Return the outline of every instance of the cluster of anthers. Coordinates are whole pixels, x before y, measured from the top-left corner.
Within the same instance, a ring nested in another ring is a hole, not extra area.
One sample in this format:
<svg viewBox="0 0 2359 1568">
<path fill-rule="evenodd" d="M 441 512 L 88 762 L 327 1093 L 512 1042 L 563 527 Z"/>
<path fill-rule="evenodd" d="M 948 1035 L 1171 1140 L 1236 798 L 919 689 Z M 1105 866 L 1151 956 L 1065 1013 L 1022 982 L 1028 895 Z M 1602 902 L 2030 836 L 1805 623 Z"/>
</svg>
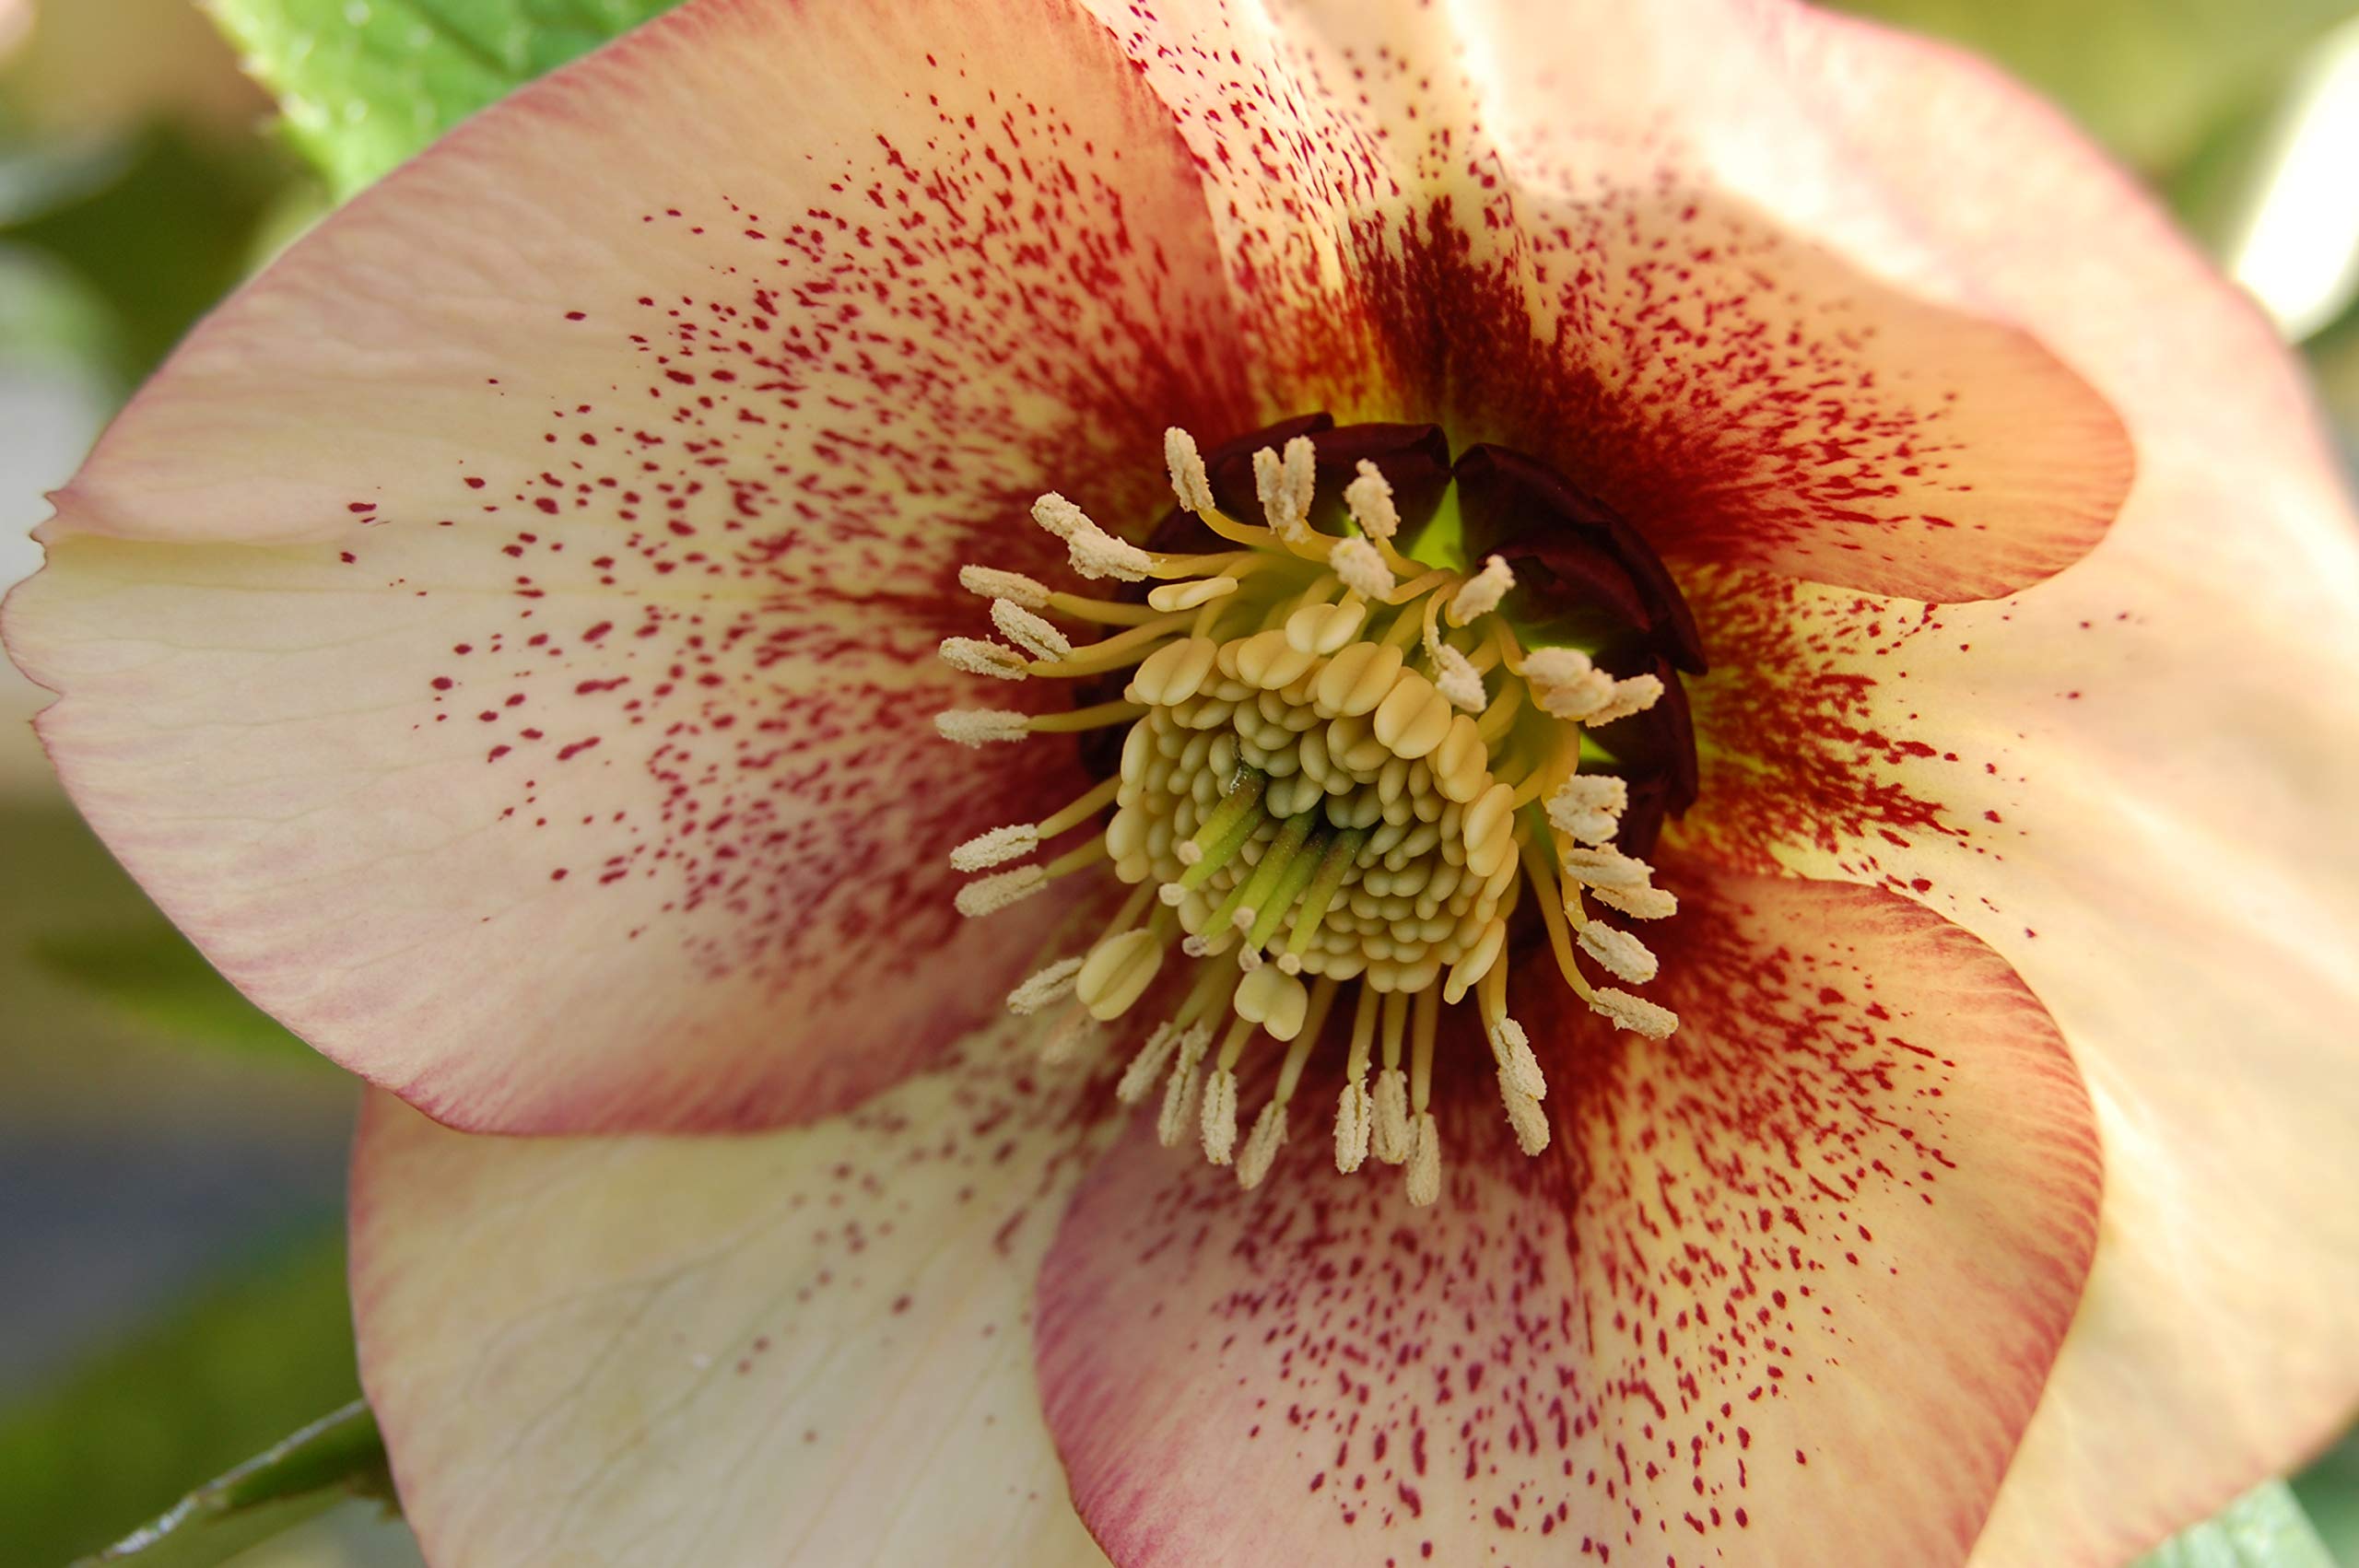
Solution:
<svg viewBox="0 0 2359 1568">
<path fill-rule="evenodd" d="M 1392 492 L 1376 464 L 1362 461 L 1344 497 L 1352 532 L 1339 536 L 1310 526 L 1315 454 L 1304 437 L 1253 454 L 1263 527 L 1222 513 L 1191 437 L 1172 429 L 1165 451 L 1178 501 L 1234 550 L 1156 555 L 1109 534 L 1059 494 L 1041 496 L 1032 516 L 1068 546 L 1072 569 L 1087 579 L 1156 583 L 1141 603 L 1065 593 L 1017 573 L 969 565 L 960 582 L 987 600 L 1000 640 L 951 638 L 940 651 L 957 670 L 1010 681 L 1132 673 L 1120 699 L 1051 713 L 961 709 L 938 716 L 941 735 L 968 746 L 1126 725 L 1119 773 L 1039 821 L 992 829 L 952 851 L 954 868 L 980 874 L 957 894 L 962 914 L 983 918 L 1103 861 L 1132 891 L 1096 943 L 1034 974 L 1007 999 L 1018 1015 L 1057 1012 L 1046 1052 L 1067 1060 L 1146 995 L 1177 949 L 1193 972 L 1119 1081 L 1121 1100 L 1141 1103 L 1163 1084 L 1159 1136 L 1169 1146 L 1195 1132 L 1208 1159 L 1258 1186 L 1286 1137 L 1288 1106 L 1342 989 L 1356 981 L 1344 1079 L 1332 1127 L 1337 1168 L 1354 1172 L 1369 1155 L 1405 1167 L 1409 1200 L 1430 1205 L 1440 1194 L 1440 1135 L 1430 1104 L 1439 1009 L 1473 998 L 1512 1132 L 1527 1154 L 1547 1146 L 1546 1084 L 1524 1031 L 1506 1012 L 1508 919 L 1528 886 L 1565 983 L 1617 1026 L 1661 1039 L 1677 1023 L 1665 1009 L 1583 975 L 1580 958 L 1632 985 L 1653 978 L 1657 959 L 1635 935 L 1597 917 L 1589 902 L 1641 920 L 1674 910 L 1646 863 L 1611 847 L 1627 797 L 1622 778 L 1582 770 L 1582 731 L 1648 708 L 1664 689 L 1650 673 L 1616 681 L 1575 648 L 1524 648 L 1499 610 L 1514 577 L 1496 555 L 1470 572 L 1403 556 Z M 1238 1067 L 1263 1033 L 1285 1050 L 1273 1089 L 1238 1146 Z M 1103 830 L 1056 858 L 992 872 L 1103 817 Z"/>
</svg>

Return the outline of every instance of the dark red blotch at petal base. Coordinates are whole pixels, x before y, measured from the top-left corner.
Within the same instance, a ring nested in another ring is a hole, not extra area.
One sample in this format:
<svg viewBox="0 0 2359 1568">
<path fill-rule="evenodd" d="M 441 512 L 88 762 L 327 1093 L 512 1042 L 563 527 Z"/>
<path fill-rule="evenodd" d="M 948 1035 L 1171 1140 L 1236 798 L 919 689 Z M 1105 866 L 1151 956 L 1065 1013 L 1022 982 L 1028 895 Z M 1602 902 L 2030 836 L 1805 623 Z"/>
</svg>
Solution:
<svg viewBox="0 0 2359 1568">
<path fill-rule="evenodd" d="M 1454 470 L 1470 558 L 1501 555 L 1517 575 L 1519 620 L 1543 624 L 1557 618 L 1579 621 L 1592 605 L 1620 610 L 1620 625 L 1660 651 L 1680 671 L 1701 675 L 1708 668 L 1696 621 L 1669 569 L 1636 528 L 1616 510 L 1537 458 L 1500 446 L 1478 443 L 1460 455 Z"/>
<path fill-rule="evenodd" d="M 1045 1409 L 1085 1522 L 1121 1568 L 1192 1568 L 1204 1563 L 1371 1564 L 1953 1564 L 1964 1561 L 2044 1383 L 2092 1259 L 2102 1172 L 2090 1103 L 2053 1023 L 2002 959 L 1909 900 L 1856 885 L 1737 877 L 1700 883 L 1670 866 L 1685 907 L 1663 935 L 1659 997 L 1683 1013 L 1681 1033 L 1660 1046 L 1609 1032 L 1541 964 L 1520 965 L 1511 997 L 1549 1075 L 1553 1146 L 1535 1160 L 1519 1153 L 1492 1089 L 1489 1052 L 1467 1026 L 1445 1032 L 1436 1063 L 1445 1191 L 1435 1210 L 1412 1211 L 1390 1166 L 1335 1173 L 1329 1130 L 1343 1040 L 1329 1037 L 1312 1059 L 1276 1169 L 1258 1191 L 1136 1128 L 1086 1181 L 1042 1269 L 1035 1346 Z"/>
</svg>

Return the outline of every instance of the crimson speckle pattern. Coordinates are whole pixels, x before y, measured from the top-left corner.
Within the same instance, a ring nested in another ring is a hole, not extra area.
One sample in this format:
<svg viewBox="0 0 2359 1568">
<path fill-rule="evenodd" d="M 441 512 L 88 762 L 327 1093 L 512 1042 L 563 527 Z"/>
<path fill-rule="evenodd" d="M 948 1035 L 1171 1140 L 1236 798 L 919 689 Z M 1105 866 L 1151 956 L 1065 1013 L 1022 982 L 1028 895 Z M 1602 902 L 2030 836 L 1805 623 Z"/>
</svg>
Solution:
<svg viewBox="0 0 2359 1568">
<path fill-rule="evenodd" d="M 1659 986 L 1684 1023 L 1669 1045 L 1614 1039 L 1533 965 L 1515 1000 L 1543 1053 L 1555 1145 L 1538 1162 L 1518 1156 L 1483 1080 L 1487 1050 L 1467 1034 L 1443 1040 L 1445 1199 L 1430 1214 L 1406 1211 L 1390 1182 L 1334 1176 L 1322 1127 L 1297 1128 L 1269 1188 L 1253 1195 L 1142 1138 L 1121 1144 L 1078 1199 L 1044 1270 L 1038 1348 L 1045 1398 L 1086 1521 L 1125 1568 L 1222 1561 L 1706 1563 L 1962 1561 L 2068 1322 L 2094 1247 L 2100 1167 L 2087 1099 L 2046 1013 L 1989 950 L 1919 907 L 1874 889 L 1736 878 L 1715 881 L 1681 867 L 1684 910 Z M 1843 1502 L 1871 1474 L 1883 1501 L 1871 1511 Z"/>
<path fill-rule="evenodd" d="M 1949 599 L 1999 596 L 2060 569 L 2094 545 L 2128 488 L 2132 459 L 2112 410 L 2025 333 L 1911 299 L 1716 188 L 1697 146 L 1667 115 L 1602 130 L 1582 124 L 1583 80 L 1559 84 L 1542 124 L 1520 123 L 1437 7 L 1392 7 L 1389 46 L 1355 41 L 1367 19 L 1315 6 L 1301 27 L 1275 39 L 1256 25 L 1254 6 L 1134 3 L 1102 6 L 1203 164 L 1267 404 L 1445 424 L 1455 445 L 1493 440 L 1536 454 L 1608 497 L 1673 562 L 1757 568 L 1884 593 Z M 1581 41 L 1580 71 L 1637 79 L 1678 67 L 1640 37 L 1617 59 L 1614 21 Z M 1556 49 L 1554 34 L 1528 41 L 1543 55 Z M 1510 57 L 1526 40 L 1492 41 Z"/>
</svg>

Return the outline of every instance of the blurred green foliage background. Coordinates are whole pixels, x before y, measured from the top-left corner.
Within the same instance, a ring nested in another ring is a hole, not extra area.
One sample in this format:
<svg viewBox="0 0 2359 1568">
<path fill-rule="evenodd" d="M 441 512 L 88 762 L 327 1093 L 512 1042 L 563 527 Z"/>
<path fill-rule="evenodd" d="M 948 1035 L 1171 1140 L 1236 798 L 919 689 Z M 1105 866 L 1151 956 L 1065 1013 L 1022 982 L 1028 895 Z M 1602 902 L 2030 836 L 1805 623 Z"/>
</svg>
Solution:
<svg viewBox="0 0 2359 1568">
<path fill-rule="evenodd" d="M 0 664 L 0 1568 L 56 1568 L 116 1539 L 191 1488 L 356 1397 L 338 1219 L 351 1085 L 230 991 L 147 903 L 66 806 L 26 727 L 40 694 Z M 0 0 L 0 587 L 32 569 L 39 554 L 25 537 L 103 420 L 203 310 L 318 216 L 476 106 L 667 6 L 661 0 L 211 0 L 209 17 L 192 0 Z M 2059 100 L 2158 191 L 2303 347 L 2347 446 L 2359 435 L 2359 0 L 1872 0 L 1848 7 L 1954 39 L 1993 57 Z M 2345 1443 L 2294 1482 L 2323 1550 L 2279 1494 L 2158 1559 L 2174 1564 L 2359 1563 L 2359 1443 Z M 237 1557 L 243 1568 L 388 1568 L 418 1561 L 399 1523 L 368 1502 L 348 1502 Z"/>
</svg>

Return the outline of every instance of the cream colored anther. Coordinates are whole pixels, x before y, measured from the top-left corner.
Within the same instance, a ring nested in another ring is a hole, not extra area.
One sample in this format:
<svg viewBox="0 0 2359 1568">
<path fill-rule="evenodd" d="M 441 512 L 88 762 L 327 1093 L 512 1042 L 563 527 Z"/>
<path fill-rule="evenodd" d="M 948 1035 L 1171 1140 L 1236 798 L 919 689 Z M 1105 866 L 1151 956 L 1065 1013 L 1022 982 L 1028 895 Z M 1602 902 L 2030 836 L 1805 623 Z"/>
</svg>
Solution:
<svg viewBox="0 0 2359 1568">
<path fill-rule="evenodd" d="M 1237 1121 L 1238 1103 L 1238 1084 L 1233 1071 L 1224 1067 L 1215 1069 L 1206 1085 L 1201 1108 L 1200 1128 L 1203 1148 L 1208 1161 L 1215 1165 L 1227 1165 L 1231 1161 L 1237 1140 Z"/>
<path fill-rule="evenodd" d="M 1364 539 L 1346 539 L 1336 542 L 1330 552 L 1330 565 L 1348 589 L 1368 600 L 1382 600 L 1393 591 L 1397 581 L 1377 547 Z"/>
<path fill-rule="evenodd" d="M 1232 1006 L 1238 1016 L 1258 1024 L 1277 1040 L 1292 1041 L 1302 1028 L 1309 1003 L 1309 990 L 1302 981 L 1273 965 L 1264 965 L 1250 972 L 1238 985 Z"/>
<path fill-rule="evenodd" d="M 1363 1164 L 1369 1152 L 1373 1117 L 1373 1106 L 1368 1089 L 1359 1081 L 1347 1082 L 1340 1093 L 1334 1129 L 1335 1161 L 1339 1172 L 1349 1176 Z"/>
<path fill-rule="evenodd" d="M 970 592 L 985 598 L 1006 598 L 1028 609 L 1039 610 L 1050 603 L 1050 592 L 1047 586 L 1024 574 L 976 565 L 961 566 L 958 576 L 961 586 Z"/>
<path fill-rule="evenodd" d="M 1677 1016 L 1668 1010 L 1619 989 L 1601 987 L 1588 1000 L 1591 1009 L 1621 1027 L 1650 1039 L 1661 1040 L 1676 1031 Z"/>
<path fill-rule="evenodd" d="M 1397 533 L 1400 522 L 1392 490 L 1376 462 L 1364 458 L 1356 463 L 1356 477 L 1344 489 L 1344 501 L 1349 514 L 1367 534 L 1375 539 L 1391 539 Z"/>
<path fill-rule="evenodd" d="M 1072 993 L 1075 977 L 1086 961 L 1081 956 L 1072 956 L 1056 962 L 1028 977 L 1011 991 L 1006 1000 L 1007 1011 L 1020 1016 L 1030 1016 L 1061 1000 Z"/>
<path fill-rule="evenodd" d="M 1392 690 L 1404 664 L 1402 650 L 1389 644 L 1356 642 L 1339 650 L 1319 674 L 1313 685 L 1314 701 L 1320 711 L 1341 718 L 1372 712 Z"/>
<path fill-rule="evenodd" d="M 1441 1165 L 1438 1120 L 1431 1111 L 1417 1115 L 1406 1174 L 1407 1200 L 1414 1207 L 1428 1207 L 1439 1199 L 1441 1185 Z"/>
<path fill-rule="evenodd" d="M 1432 652 L 1436 667 L 1435 685 L 1452 706 L 1469 714 L 1479 714 L 1487 705 L 1487 696 L 1482 677 L 1465 655 L 1455 648 L 1442 644 Z"/>
<path fill-rule="evenodd" d="M 937 651 L 946 664 L 962 673 L 1020 681 L 1027 677 L 1027 661 L 1023 654 L 991 640 L 961 637 L 944 638 Z"/>
<path fill-rule="evenodd" d="M 1238 1179 L 1241 1188 L 1250 1190 L 1258 1187 L 1267 1176 L 1286 1137 L 1286 1118 L 1285 1106 L 1273 1101 L 1265 1105 L 1256 1119 L 1237 1162 Z"/>
<path fill-rule="evenodd" d="M 991 613 L 994 626 L 1007 638 L 1040 660 L 1049 661 L 1062 660 L 1073 654 L 1073 645 L 1061 630 L 1031 610 L 1008 598 L 993 599 Z"/>
<path fill-rule="evenodd" d="M 941 738 L 972 748 L 988 744 L 1023 741 L 1029 733 L 1029 716 L 1018 711 L 950 709 L 935 715 L 934 724 Z"/>
<path fill-rule="evenodd" d="M 1394 755 L 1413 761 L 1435 751 L 1448 735 L 1455 713 L 1449 701 L 1427 678 L 1414 672 L 1403 672 L 1374 711 L 1373 734 Z"/>
<path fill-rule="evenodd" d="M 1634 935 L 1593 920 L 1581 928 L 1578 940 L 1583 951 L 1615 977 L 1638 985 L 1654 979 L 1659 966 L 1655 955 Z"/>
<path fill-rule="evenodd" d="M 1493 555 L 1487 557 L 1482 570 L 1461 586 L 1449 606 L 1448 618 L 1451 625 L 1461 626 L 1496 609 L 1515 583 L 1514 574 L 1501 556 Z"/>
<path fill-rule="evenodd" d="M 1192 434 L 1176 426 L 1165 431 L 1165 452 L 1171 486 L 1180 507 L 1199 516 L 1215 510 L 1215 504 L 1204 464 Z"/>
<path fill-rule="evenodd" d="M 1666 890 L 1647 885 L 1637 887 L 1615 887 L 1593 886 L 1590 891 L 1600 903 L 1639 919 L 1661 919 L 1675 914 L 1678 907 L 1675 895 Z"/>
</svg>

